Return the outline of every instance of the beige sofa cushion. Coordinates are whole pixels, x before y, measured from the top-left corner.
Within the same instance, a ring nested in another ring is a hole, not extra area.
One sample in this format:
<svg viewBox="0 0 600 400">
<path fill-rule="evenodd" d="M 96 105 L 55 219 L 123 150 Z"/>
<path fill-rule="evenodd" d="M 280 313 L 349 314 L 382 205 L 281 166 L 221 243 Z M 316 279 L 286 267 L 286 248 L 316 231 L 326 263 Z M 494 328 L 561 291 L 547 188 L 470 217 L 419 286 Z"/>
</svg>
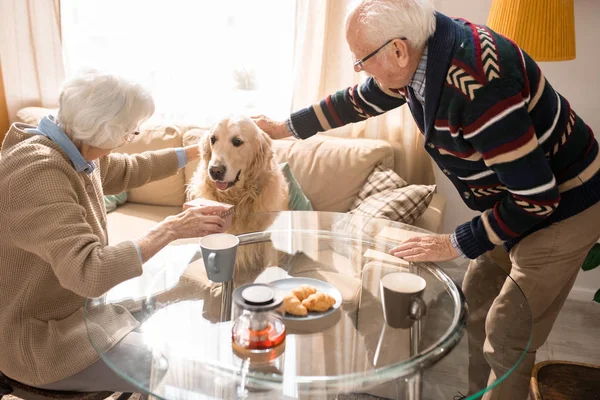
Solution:
<svg viewBox="0 0 600 400">
<path fill-rule="evenodd" d="M 394 168 L 394 156 L 392 147 L 384 141 L 369 139 L 343 139 L 330 137 L 323 135 L 317 135 L 305 140 L 289 139 L 273 141 L 273 145 L 276 157 L 279 162 L 288 162 L 295 177 L 306 196 L 310 199 L 315 210 L 322 211 L 347 212 L 375 166 L 380 163 L 390 168 Z"/>
<path fill-rule="evenodd" d="M 107 227 L 109 242 L 110 245 L 114 245 L 124 241 L 136 239 L 146 234 L 155 225 L 171 215 L 175 215 L 181 212 L 181 207 L 171 207 L 126 203 L 107 215 Z"/>
<path fill-rule="evenodd" d="M 52 109 L 41 107 L 26 107 L 17 111 L 16 117 L 18 122 L 24 123 L 37 126 L 42 118 L 50 114 L 56 116 L 58 109 Z"/>
<path fill-rule="evenodd" d="M 177 174 L 162 180 L 149 183 L 139 188 L 131 190 L 128 195 L 128 202 L 153 205 L 174 206 L 181 206 L 184 201 L 184 174 L 181 169 Z M 175 125 L 164 125 L 158 124 L 154 125 L 143 126 L 139 136 L 132 142 L 113 151 L 117 152 L 129 154 L 141 153 L 145 151 L 182 147 L 182 132 L 186 129 Z"/>
</svg>

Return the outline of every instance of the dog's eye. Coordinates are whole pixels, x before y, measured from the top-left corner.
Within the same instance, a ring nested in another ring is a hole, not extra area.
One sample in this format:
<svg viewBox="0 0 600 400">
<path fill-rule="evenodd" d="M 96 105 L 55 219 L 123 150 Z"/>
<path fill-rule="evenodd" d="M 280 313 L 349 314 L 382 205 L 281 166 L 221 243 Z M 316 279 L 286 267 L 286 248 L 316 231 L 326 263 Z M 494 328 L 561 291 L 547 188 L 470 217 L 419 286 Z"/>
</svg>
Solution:
<svg viewBox="0 0 600 400">
<path fill-rule="evenodd" d="M 211 136 L 210 138 L 210 142 L 213 146 L 216 141 L 216 137 L 215 136 Z"/>
<path fill-rule="evenodd" d="M 238 147 L 242 145 L 244 143 L 241 139 L 237 138 L 233 138 L 232 141 L 232 143 L 234 147 Z"/>
</svg>

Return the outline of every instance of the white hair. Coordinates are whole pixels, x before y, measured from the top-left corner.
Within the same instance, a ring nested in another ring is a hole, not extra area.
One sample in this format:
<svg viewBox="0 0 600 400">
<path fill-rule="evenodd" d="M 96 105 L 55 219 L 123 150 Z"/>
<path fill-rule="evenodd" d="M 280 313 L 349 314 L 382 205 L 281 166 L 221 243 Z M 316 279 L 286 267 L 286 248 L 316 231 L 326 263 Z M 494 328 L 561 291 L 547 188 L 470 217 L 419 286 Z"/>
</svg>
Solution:
<svg viewBox="0 0 600 400">
<path fill-rule="evenodd" d="M 94 147 L 105 149 L 112 149 L 121 146 L 125 136 L 134 132 L 142 122 L 148 119 L 154 112 L 154 102 L 150 92 L 140 85 L 117 76 L 96 71 L 86 71 L 65 82 L 59 97 L 59 109 L 57 115 L 58 125 L 75 141 L 79 141 Z"/>
<path fill-rule="evenodd" d="M 351 6 L 346 18 L 346 25 L 350 16 L 356 13 L 360 24 L 360 29 L 364 39 L 374 46 L 379 46 L 391 39 L 405 37 L 410 45 L 414 48 L 422 47 L 435 31 L 436 25 L 435 10 L 430 0 L 361 0 Z"/>
</svg>

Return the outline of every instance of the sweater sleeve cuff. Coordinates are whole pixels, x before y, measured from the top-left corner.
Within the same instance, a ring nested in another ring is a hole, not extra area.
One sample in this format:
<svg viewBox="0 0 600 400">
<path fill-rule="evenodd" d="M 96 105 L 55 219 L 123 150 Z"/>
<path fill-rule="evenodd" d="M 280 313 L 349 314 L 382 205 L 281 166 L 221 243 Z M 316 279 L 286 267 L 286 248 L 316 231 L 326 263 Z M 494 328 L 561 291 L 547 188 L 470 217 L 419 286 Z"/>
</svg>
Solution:
<svg viewBox="0 0 600 400">
<path fill-rule="evenodd" d="M 288 131 L 292 134 L 292 136 L 298 139 L 301 139 L 297 132 L 296 131 L 293 125 L 291 118 L 290 118 L 285 121 L 286 129 L 287 127 Z"/>
<path fill-rule="evenodd" d="M 467 222 L 459 226 L 454 233 L 456 238 L 457 243 L 460 248 L 466 257 L 470 259 L 475 259 L 486 252 L 492 249 L 487 249 L 480 245 L 473 232 L 471 226 L 471 222 Z"/>
<path fill-rule="evenodd" d="M 296 138 L 302 139 L 306 139 L 314 135 L 318 132 L 326 130 L 321 125 L 314 112 L 312 107 L 308 107 L 292 114 L 286 122 L 288 128 Z"/>
<path fill-rule="evenodd" d="M 184 149 L 182 148 L 177 148 L 176 151 L 178 163 L 178 169 L 182 168 L 187 165 L 188 162 L 187 155 Z"/>
<path fill-rule="evenodd" d="M 136 241 L 132 241 L 132 242 L 136 249 L 141 263 L 143 264 L 143 259 L 141 249 L 139 245 Z"/>
<path fill-rule="evenodd" d="M 456 238 L 456 233 L 452 233 L 450 236 L 451 243 L 454 248 L 462 258 L 463 257 L 466 256 L 460 247 Z"/>
</svg>

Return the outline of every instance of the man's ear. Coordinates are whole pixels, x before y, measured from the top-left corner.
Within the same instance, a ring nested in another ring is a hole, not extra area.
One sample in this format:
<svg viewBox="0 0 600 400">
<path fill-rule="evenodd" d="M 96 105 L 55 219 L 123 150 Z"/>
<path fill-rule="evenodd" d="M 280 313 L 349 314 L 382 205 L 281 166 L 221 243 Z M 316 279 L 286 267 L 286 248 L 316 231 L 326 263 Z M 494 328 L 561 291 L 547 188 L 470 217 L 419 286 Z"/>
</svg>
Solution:
<svg viewBox="0 0 600 400">
<path fill-rule="evenodd" d="M 401 68 L 405 68 L 408 66 L 410 58 L 409 45 L 408 40 L 396 39 L 392 43 L 393 46 L 395 59 L 397 60 L 398 64 Z"/>
</svg>

